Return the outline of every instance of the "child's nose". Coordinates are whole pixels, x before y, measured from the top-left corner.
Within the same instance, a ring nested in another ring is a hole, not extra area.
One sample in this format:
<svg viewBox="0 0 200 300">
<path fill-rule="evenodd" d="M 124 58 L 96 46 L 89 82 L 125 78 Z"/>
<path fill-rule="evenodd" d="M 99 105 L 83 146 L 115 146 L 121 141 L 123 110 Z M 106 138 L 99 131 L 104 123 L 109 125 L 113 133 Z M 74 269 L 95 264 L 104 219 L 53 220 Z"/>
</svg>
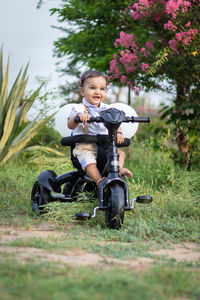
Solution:
<svg viewBox="0 0 200 300">
<path fill-rule="evenodd" d="M 101 90 L 100 89 L 96 89 L 95 92 L 96 94 L 100 94 L 101 92 Z"/>
</svg>

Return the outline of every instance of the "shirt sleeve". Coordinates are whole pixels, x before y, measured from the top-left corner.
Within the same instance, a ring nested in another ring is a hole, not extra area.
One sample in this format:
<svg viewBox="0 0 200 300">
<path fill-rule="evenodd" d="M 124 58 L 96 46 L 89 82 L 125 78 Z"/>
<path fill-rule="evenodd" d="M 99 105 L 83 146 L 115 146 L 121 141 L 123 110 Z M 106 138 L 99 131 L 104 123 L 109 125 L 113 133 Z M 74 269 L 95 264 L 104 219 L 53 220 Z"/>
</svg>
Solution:
<svg viewBox="0 0 200 300">
<path fill-rule="evenodd" d="M 68 115 L 68 119 L 70 119 L 79 113 L 83 113 L 84 111 L 85 110 L 81 107 L 84 105 L 76 104 L 72 107 L 70 114 Z"/>
</svg>

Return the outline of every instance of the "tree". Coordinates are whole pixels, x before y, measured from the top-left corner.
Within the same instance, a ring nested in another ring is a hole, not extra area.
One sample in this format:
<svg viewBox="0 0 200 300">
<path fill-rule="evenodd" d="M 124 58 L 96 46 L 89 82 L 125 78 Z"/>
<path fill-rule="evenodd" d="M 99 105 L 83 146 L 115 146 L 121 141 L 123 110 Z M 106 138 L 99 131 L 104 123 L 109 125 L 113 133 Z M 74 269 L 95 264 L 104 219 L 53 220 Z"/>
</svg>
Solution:
<svg viewBox="0 0 200 300">
<path fill-rule="evenodd" d="M 65 101 L 68 103 L 80 103 L 82 99 L 82 95 L 80 93 L 78 86 L 78 82 L 76 81 L 72 82 L 67 82 L 64 84 L 59 86 L 59 90 L 60 94 L 65 96 Z"/>
<path fill-rule="evenodd" d="M 129 0 L 113 0 L 109 1 L 103 0 L 65 0 L 60 3 L 60 7 L 51 9 L 51 14 L 57 14 L 59 22 L 63 24 L 62 26 L 58 27 L 63 33 L 64 36 L 54 42 L 54 54 L 60 59 L 66 59 L 66 66 L 59 70 L 64 74 L 69 74 L 79 78 L 82 71 L 87 68 L 95 69 L 108 74 L 109 64 L 115 50 L 113 46 L 114 42 L 121 30 L 128 27 L 129 23 L 125 20 L 126 16 L 123 12 L 126 7 L 133 1 Z M 61 93 L 67 96 L 68 100 L 75 95 L 75 99 L 79 100 L 80 98 L 77 92 L 77 86 L 76 82 L 74 82 L 60 87 Z M 37 7 L 40 8 L 44 1 L 40 0 Z M 120 81 L 117 85 L 121 85 Z"/>
<path fill-rule="evenodd" d="M 120 31 L 125 27 L 125 16 L 122 11 L 129 5 L 130 0 L 112 0 L 108 1 L 104 0 L 65 0 L 61 2 L 60 7 L 51 9 L 51 14 L 57 14 L 59 23 L 66 24 L 66 26 L 58 28 L 64 33 L 64 37 L 59 38 L 58 40 L 54 42 L 55 49 L 54 53 L 59 58 L 67 57 L 66 68 L 61 71 L 80 76 L 80 66 L 85 66 L 89 68 L 94 68 L 100 71 L 107 72 L 109 69 L 109 62 L 112 58 L 114 51 L 113 44 Z"/>
<path fill-rule="evenodd" d="M 64 74 L 69 74 L 79 78 L 82 71 L 87 68 L 95 69 L 108 74 L 109 64 L 115 50 L 113 46 L 114 42 L 121 30 L 128 26 L 128 24 L 125 19 L 126 16 L 123 13 L 124 9 L 131 3 L 131 0 L 113 0 L 109 1 L 103 0 L 65 0 L 60 3 L 59 8 L 55 8 L 51 9 L 51 14 L 56 14 L 62 26 L 56 28 L 60 29 L 63 33 L 63 37 L 54 42 L 54 55 L 63 61 L 66 57 L 66 65 L 59 70 Z M 76 82 L 71 82 L 60 87 L 61 94 L 64 94 L 69 103 L 74 96 L 76 101 L 80 101 L 80 96 L 77 91 L 78 89 Z M 38 3 L 37 7 L 40 8 L 44 1 L 40 0 Z"/>
<path fill-rule="evenodd" d="M 123 12 L 131 17 L 132 28 L 138 23 L 144 30 L 130 31 L 130 23 L 126 31 L 121 31 L 119 37 L 115 42 L 116 51 L 110 63 L 110 68 L 111 80 L 130 86 L 132 90 L 138 93 L 142 87 L 147 90 L 160 88 L 168 91 L 176 87 L 176 97 L 171 107 L 165 106 L 163 117 L 169 116 L 169 122 L 174 122 L 177 129 L 176 138 L 180 151 L 184 153 L 189 159 L 189 146 L 196 140 L 195 147 L 200 147 L 198 140 L 200 133 L 199 116 L 200 118 L 200 80 L 199 59 L 200 51 L 199 47 L 200 37 L 200 0 L 194 0 L 187 1 L 179 0 L 164 0 L 160 1 L 139 0 L 134 2 Z M 163 82 L 167 82 L 167 87 L 164 86 Z"/>
</svg>

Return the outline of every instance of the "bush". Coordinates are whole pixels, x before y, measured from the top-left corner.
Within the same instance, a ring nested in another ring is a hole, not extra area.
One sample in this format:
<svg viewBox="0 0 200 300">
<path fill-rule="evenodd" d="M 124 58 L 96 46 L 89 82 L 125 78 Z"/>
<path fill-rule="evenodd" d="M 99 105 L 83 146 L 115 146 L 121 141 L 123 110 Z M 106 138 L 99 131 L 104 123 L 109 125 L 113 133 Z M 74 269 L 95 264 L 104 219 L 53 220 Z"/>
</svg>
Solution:
<svg viewBox="0 0 200 300">
<path fill-rule="evenodd" d="M 173 161 L 171 157 L 171 152 L 166 149 L 164 145 L 164 139 L 161 135 L 160 138 L 156 141 L 151 138 L 148 140 L 139 142 L 136 137 L 132 140 L 131 147 L 131 153 L 129 161 L 127 161 L 129 168 L 133 170 L 133 179 L 138 183 L 142 181 L 146 184 L 150 185 L 152 187 L 157 189 L 161 189 L 165 185 L 172 184 L 174 180 L 174 176 L 175 170 Z"/>
<path fill-rule="evenodd" d="M 31 146 L 39 144 L 44 144 L 49 146 L 58 148 L 61 144 L 60 143 L 61 136 L 54 128 L 47 125 L 46 124 L 34 138 L 33 138 L 29 144 L 29 146 Z"/>
</svg>

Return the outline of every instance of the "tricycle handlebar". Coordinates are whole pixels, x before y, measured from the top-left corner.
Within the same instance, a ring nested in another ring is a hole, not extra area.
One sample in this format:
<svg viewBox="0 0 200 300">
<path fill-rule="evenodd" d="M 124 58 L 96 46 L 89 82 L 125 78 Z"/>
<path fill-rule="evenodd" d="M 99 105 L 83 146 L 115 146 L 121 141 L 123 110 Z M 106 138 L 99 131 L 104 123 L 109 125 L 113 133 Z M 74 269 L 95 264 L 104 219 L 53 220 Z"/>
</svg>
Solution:
<svg viewBox="0 0 200 300">
<path fill-rule="evenodd" d="M 124 122 L 128 123 L 129 122 L 134 123 L 138 122 L 136 123 L 150 123 L 150 117 L 136 117 L 133 116 L 129 117 L 124 117 L 123 123 Z M 97 123 L 103 122 L 103 118 L 98 116 L 99 117 L 90 117 L 90 120 L 89 118 L 88 123 L 98 122 Z M 74 120 L 76 124 L 77 123 L 81 123 L 82 122 L 79 117 L 80 116 L 76 116 Z"/>
</svg>

